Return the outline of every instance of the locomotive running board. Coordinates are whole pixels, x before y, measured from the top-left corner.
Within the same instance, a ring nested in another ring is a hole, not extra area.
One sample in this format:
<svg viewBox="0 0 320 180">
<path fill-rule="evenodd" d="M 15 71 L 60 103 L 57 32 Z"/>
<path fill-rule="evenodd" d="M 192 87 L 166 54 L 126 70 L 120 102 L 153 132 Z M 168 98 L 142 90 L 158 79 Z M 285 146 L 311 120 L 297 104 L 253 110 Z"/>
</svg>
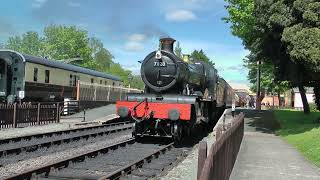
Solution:
<svg viewBox="0 0 320 180">
<path fill-rule="evenodd" d="M 197 102 L 198 96 L 177 95 L 176 94 L 174 95 L 169 94 L 158 96 L 160 95 L 152 94 L 145 94 L 133 93 L 129 93 L 128 95 L 127 93 L 126 99 L 123 101 L 127 101 L 140 102 L 146 99 L 147 99 L 148 102 L 155 102 L 162 103 L 160 102 L 171 103 L 190 104 L 194 104 Z"/>
</svg>

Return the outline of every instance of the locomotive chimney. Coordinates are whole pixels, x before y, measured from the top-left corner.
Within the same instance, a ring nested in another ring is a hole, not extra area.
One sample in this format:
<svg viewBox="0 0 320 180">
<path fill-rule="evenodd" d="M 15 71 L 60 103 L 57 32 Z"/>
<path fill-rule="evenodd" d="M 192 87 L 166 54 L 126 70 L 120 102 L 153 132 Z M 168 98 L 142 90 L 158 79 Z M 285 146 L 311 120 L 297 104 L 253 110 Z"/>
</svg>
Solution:
<svg viewBox="0 0 320 180">
<path fill-rule="evenodd" d="M 176 40 L 172 38 L 168 37 L 164 37 L 166 38 L 161 38 L 160 41 L 161 46 L 161 50 L 165 50 L 166 51 L 174 53 L 173 52 L 173 47 L 174 43 Z"/>
</svg>

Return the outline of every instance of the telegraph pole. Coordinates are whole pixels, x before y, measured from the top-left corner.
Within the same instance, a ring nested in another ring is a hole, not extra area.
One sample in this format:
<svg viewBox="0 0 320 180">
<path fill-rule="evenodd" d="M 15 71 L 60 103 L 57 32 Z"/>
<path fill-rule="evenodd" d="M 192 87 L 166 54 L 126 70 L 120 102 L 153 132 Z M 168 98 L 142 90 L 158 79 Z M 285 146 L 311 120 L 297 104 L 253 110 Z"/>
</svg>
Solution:
<svg viewBox="0 0 320 180">
<path fill-rule="evenodd" d="M 257 87 L 256 102 L 256 108 L 257 110 L 261 110 L 261 102 L 260 98 L 261 94 L 260 84 L 261 78 L 261 62 L 262 61 L 258 60 L 257 65 Z"/>
</svg>

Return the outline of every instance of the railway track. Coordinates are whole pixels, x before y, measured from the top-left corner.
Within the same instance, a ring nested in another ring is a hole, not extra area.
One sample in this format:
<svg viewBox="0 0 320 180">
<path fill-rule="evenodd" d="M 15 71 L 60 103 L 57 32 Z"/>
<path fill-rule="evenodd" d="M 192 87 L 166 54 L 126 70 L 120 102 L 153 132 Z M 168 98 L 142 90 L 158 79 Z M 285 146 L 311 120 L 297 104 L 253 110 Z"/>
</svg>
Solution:
<svg viewBox="0 0 320 180">
<path fill-rule="evenodd" d="M 90 150 L 80 154 L 66 158 L 62 160 L 40 166 L 5 178 L 6 179 L 120 179 L 146 179 L 157 176 L 180 160 L 186 155 L 186 151 L 191 150 L 186 148 L 175 148 L 173 143 L 154 144 L 152 143 L 137 143 L 134 138 L 131 138 L 120 142 L 93 150 Z"/>
<path fill-rule="evenodd" d="M 68 143 L 72 141 L 76 141 L 82 139 L 88 139 L 91 137 L 103 136 L 108 134 L 126 130 L 132 129 L 132 123 L 127 121 L 125 122 L 115 123 L 111 123 L 98 126 L 69 130 L 53 132 L 43 134 L 39 134 L 10 139 L 2 140 L 0 142 L 1 146 L 0 147 L 0 157 L 7 155 L 14 154 L 18 154 L 25 151 L 28 152 L 34 151 L 40 148 L 44 147 L 48 148 L 53 145 L 59 145 L 64 143 Z"/>
<path fill-rule="evenodd" d="M 37 139 L 47 137 L 51 137 L 55 135 L 59 135 L 68 134 L 72 133 L 85 131 L 99 129 L 106 127 L 110 127 L 115 126 L 119 124 L 124 123 L 126 124 L 130 122 L 129 121 L 117 122 L 117 118 L 114 119 L 109 121 L 101 125 L 86 127 L 79 128 L 66 130 L 50 132 L 45 133 L 41 133 L 30 135 L 23 136 L 17 137 L 12 138 L 0 139 L 0 145 L 6 144 L 14 142 L 17 142 L 25 140 L 31 140 L 37 138 Z"/>
</svg>

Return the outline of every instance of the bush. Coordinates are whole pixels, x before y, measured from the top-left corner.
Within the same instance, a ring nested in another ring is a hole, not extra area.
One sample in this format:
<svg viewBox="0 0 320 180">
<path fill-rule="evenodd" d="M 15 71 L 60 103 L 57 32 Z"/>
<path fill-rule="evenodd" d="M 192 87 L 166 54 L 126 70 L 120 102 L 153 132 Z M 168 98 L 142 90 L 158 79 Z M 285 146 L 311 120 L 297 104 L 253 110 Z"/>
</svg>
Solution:
<svg viewBox="0 0 320 180">
<path fill-rule="evenodd" d="M 319 112 L 317 108 L 317 105 L 314 103 L 310 103 L 309 105 L 311 113 L 312 112 Z"/>
</svg>

